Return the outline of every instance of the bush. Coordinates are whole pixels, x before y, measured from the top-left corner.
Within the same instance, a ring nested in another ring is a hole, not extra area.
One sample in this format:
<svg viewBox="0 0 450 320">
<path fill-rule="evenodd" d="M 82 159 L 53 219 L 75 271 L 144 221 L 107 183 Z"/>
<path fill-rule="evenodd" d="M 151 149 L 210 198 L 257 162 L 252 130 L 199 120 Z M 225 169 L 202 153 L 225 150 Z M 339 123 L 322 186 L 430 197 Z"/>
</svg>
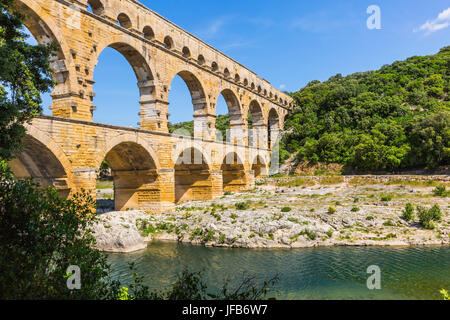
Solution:
<svg viewBox="0 0 450 320">
<path fill-rule="evenodd" d="M 390 202 L 393 198 L 393 196 L 389 194 L 386 194 L 381 196 L 381 201 L 386 202 Z"/>
<path fill-rule="evenodd" d="M 407 203 L 407 204 L 404 211 L 403 212 L 402 216 L 401 216 L 405 221 L 409 221 L 413 220 L 414 216 L 414 208 L 412 204 L 411 203 Z"/>
<path fill-rule="evenodd" d="M 245 210 L 249 209 L 250 205 L 249 202 L 238 202 L 240 203 L 236 203 L 235 206 L 237 210 Z"/>
<path fill-rule="evenodd" d="M 433 207 L 429 209 L 422 207 L 417 207 L 417 212 L 419 219 L 419 221 L 424 228 L 430 230 L 434 229 L 434 226 L 433 221 L 434 221 L 438 222 L 442 220 L 442 213 L 440 208 L 438 205 L 434 205 Z"/>
<path fill-rule="evenodd" d="M 435 196 L 444 197 L 448 197 L 448 196 L 450 193 L 450 191 L 446 190 L 446 186 L 444 185 L 439 185 L 432 191 Z"/>
<path fill-rule="evenodd" d="M 281 212 L 286 213 L 290 212 L 291 210 L 292 212 L 292 208 L 288 207 L 283 207 L 281 210 Z"/>
<path fill-rule="evenodd" d="M 331 206 L 328 208 L 328 213 L 331 214 L 337 213 L 335 212 L 337 211 L 335 207 Z"/>
<path fill-rule="evenodd" d="M 360 208 L 358 207 L 354 207 L 350 210 L 353 212 L 359 212 L 360 210 Z"/>
</svg>

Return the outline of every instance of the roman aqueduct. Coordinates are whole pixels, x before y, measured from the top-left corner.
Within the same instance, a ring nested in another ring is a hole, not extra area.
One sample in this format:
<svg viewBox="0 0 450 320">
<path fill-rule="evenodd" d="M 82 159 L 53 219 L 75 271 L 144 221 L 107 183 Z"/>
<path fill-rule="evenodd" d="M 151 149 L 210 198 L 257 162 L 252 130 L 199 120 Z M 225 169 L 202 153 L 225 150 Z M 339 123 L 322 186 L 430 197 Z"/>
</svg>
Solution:
<svg viewBox="0 0 450 320">
<path fill-rule="evenodd" d="M 116 209 L 123 210 L 131 208 L 160 212 L 172 209 L 175 203 L 187 200 L 204 200 L 219 197 L 225 192 L 253 188 L 255 176 L 267 175 L 272 148 L 286 116 L 293 106 L 292 99 L 243 66 L 161 16 L 134 0 L 17 0 L 17 5 L 26 16 L 26 26 L 39 43 L 58 42 L 60 49 L 52 60 L 56 85 L 52 94 L 52 116 L 39 116 L 28 124 L 24 150 L 10 163 L 15 175 L 20 178 L 32 176 L 44 186 L 55 186 L 64 196 L 85 188 L 95 194 L 98 172 L 103 159 L 107 159 L 113 171 Z M 94 106 L 93 75 L 100 54 L 107 47 L 115 49 L 125 57 L 135 72 L 140 95 L 139 129 L 93 123 L 93 115 L 97 108 L 107 108 L 107 106 Z M 194 112 L 194 138 L 168 134 L 169 96 L 171 81 L 177 74 L 184 80 L 191 94 L 193 108 L 185 112 Z M 229 111 L 231 128 L 228 142 L 217 141 L 215 126 L 217 100 L 220 94 L 225 98 Z M 251 112 L 253 133 L 249 138 L 247 116 Z"/>
</svg>

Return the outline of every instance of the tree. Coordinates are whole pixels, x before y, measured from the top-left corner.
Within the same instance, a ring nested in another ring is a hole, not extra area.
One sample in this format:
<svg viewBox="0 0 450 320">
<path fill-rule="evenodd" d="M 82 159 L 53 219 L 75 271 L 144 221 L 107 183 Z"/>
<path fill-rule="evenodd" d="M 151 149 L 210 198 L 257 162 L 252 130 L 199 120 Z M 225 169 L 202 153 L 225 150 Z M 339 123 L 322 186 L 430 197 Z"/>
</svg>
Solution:
<svg viewBox="0 0 450 320">
<path fill-rule="evenodd" d="M 25 129 L 23 125 L 33 117 L 41 113 L 41 93 L 51 90 L 53 83 L 51 77 L 49 58 L 56 49 L 55 44 L 33 46 L 25 43 L 27 36 L 22 29 L 24 16 L 14 9 L 14 0 L 3 0 L 0 4 L 0 159 L 7 160 L 11 159 L 15 151 L 20 147 L 21 141 L 25 134 Z"/>
</svg>

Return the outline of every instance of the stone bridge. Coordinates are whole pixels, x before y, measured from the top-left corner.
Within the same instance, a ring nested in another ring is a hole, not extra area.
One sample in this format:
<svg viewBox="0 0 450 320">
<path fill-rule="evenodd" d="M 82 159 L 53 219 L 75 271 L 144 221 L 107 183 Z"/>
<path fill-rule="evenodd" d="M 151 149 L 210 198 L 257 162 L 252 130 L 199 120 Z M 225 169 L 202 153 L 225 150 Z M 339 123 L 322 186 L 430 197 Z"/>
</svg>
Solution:
<svg viewBox="0 0 450 320">
<path fill-rule="evenodd" d="M 56 83 L 52 96 L 52 116 L 40 116 L 27 126 L 28 131 L 23 152 L 10 164 L 17 177 L 33 176 L 44 186 L 56 186 L 64 196 L 83 188 L 94 192 L 99 168 L 103 160 L 107 160 L 113 170 L 116 210 L 132 208 L 160 212 L 173 208 L 174 203 L 190 200 L 203 200 L 221 196 L 224 191 L 237 191 L 253 187 L 255 176 L 266 175 L 270 162 L 271 150 L 283 126 L 285 117 L 293 106 L 293 100 L 248 69 L 156 13 L 134 0 L 17 0 L 17 6 L 26 16 L 25 25 L 40 44 L 55 42 L 59 44 L 59 50 L 52 59 L 53 76 Z M 114 48 L 125 57 L 135 72 L 140 95 L 139 129 L 135 129 L 92 123 L 93 114 L 97 108 L 108 108 L 94 105 L 93 77 L 99 56 L 106 47 Z M 188 86 L 192 99 L 192 111 L 194 118 L 194 138 L 168 134 L 169 103 L 168 98 L 172 81 L 178 74 Z M 215 125 L 217 98 L 224 96 L 229 111 L 231 128 L 226 144 L 216 137 Z M 250 127 L 248 121 L 248 114 L 253 119 Z"/>
</svg>

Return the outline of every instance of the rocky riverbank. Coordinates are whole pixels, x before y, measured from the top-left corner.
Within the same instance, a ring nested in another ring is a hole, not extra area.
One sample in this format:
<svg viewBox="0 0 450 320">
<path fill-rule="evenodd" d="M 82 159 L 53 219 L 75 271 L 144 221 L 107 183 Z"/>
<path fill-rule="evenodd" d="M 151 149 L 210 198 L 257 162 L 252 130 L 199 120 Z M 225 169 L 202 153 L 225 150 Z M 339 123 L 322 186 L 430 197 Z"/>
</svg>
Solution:
<svg viewBox="0 0 450 320">
<path fill-rule="evenodd" d="M 143 249 L 153 240 L 164 240 L 210 246 L 237 248 L 293 248 L 327 246 L 393 246 L 450 244 L 450 222 L 448 197 L 437 196 L 432 192 L 436 185 L 448 185 L 448 177 L 423 180 L 396 179 L 344 178 L 340 177 L 314 178 L 265 179 L 258 182 L 258 186 L 253 190 L 237 194 L 230 194 L 216 200 L 185 203 L 177 207 L 175 212 L 159 215 L 154 215 L 141 211 L 113 212 L 99 214 L 99 221 L 94 227 L 98 249 L 110 252 L 131 252 Z M 417 215 L 412 221 L 407 222 L 401 216 L 407 202 L 416 206 L 430 207 L 436 204 L 442 209 L 442 222 L 436 222 L 434 230 L 425 230 L 418 221 Z"/>
</svg>

